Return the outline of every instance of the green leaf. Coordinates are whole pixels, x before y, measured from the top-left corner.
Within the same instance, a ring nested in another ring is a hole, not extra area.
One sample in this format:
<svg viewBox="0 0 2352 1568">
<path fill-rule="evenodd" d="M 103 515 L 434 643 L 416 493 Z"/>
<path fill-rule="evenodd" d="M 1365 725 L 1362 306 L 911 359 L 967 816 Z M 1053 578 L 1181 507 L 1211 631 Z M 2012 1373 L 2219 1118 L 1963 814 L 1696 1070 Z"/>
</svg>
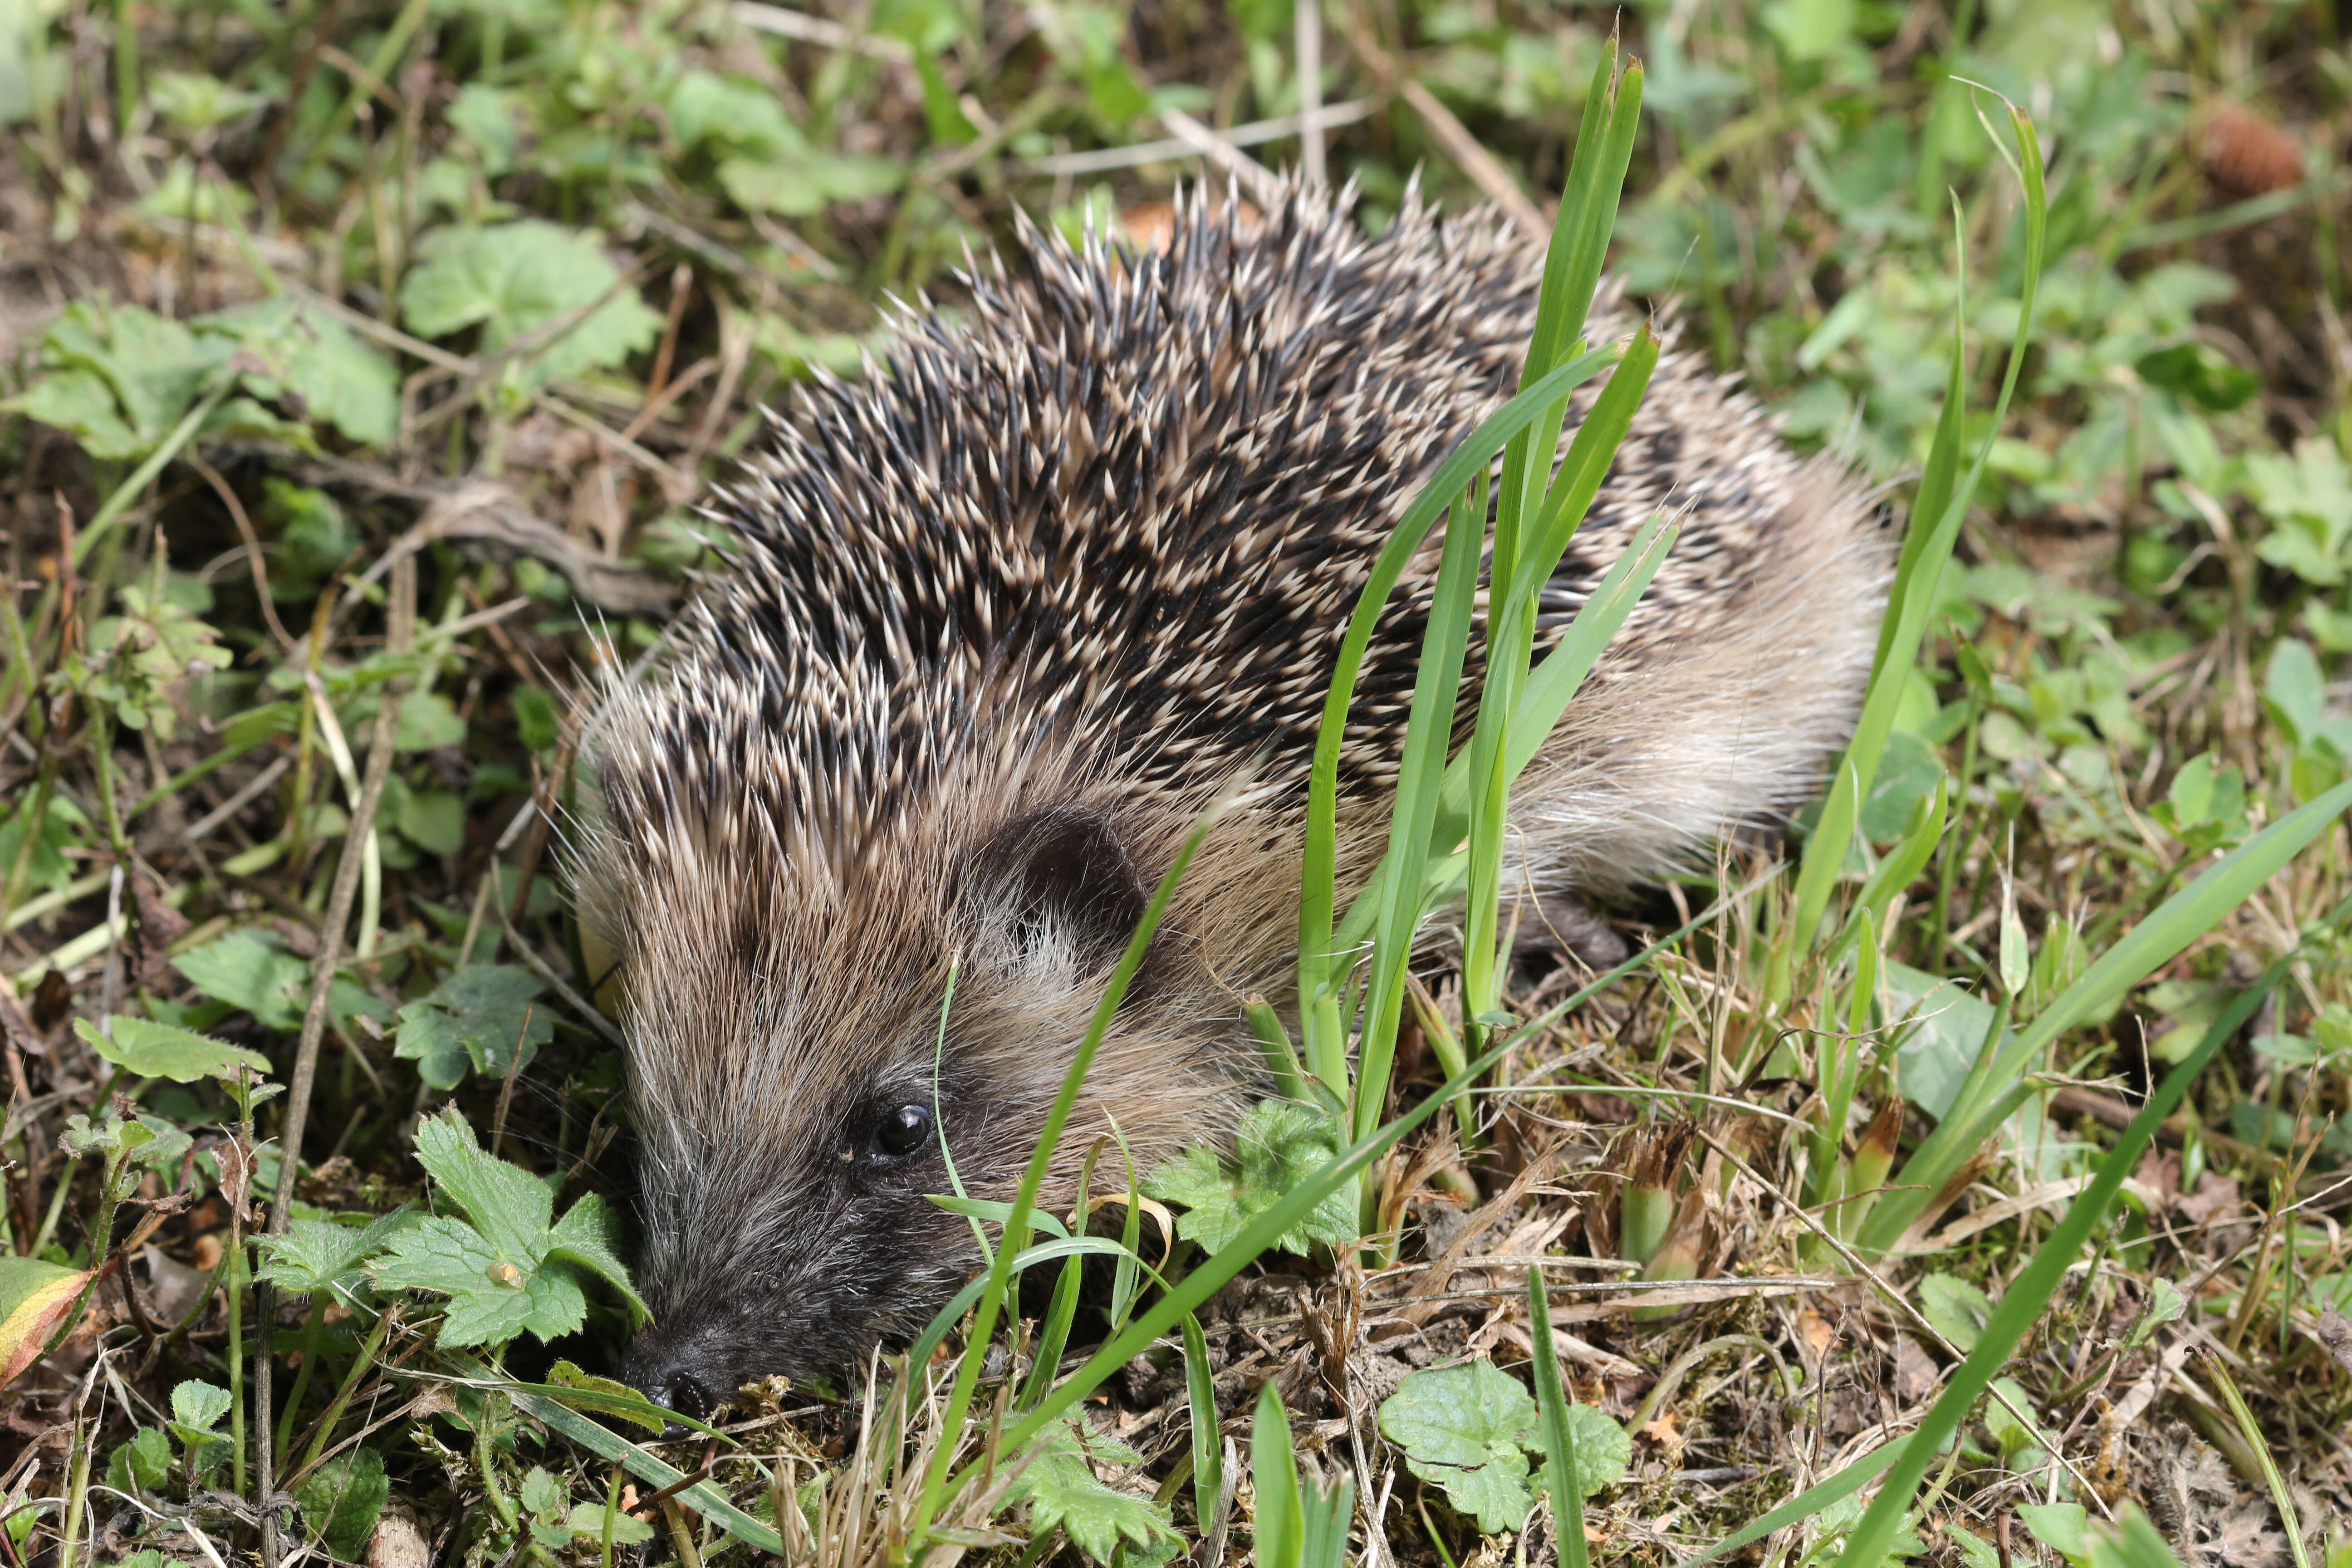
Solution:
<svg viewBox="0 0 2352 1568">
<path fill-rule="evenodd" d="M 122 1491 L 159 1493 L 168 1479 L 172 1457 L 168 1435 L 159 1427 L 142 1427 L 127 1441 L 113 1448 L 106 1469 L 107 1484 Z"/>
<path fill-rule="evenodd" d="M 2116 1522 L 2087 1527 L 2087 1561 L 2091 1568 L 2180 1568 L 2179 1562 L 2162 1535 L 2136 1504 L 2127 1503 Z"/>
<path fill-rule="evenodd" d="M 1188 1148 L 1173 1162 L 1145 1177 L 1142 1185 L 1147 1195 L 1186 1207 L 1178 1223 L 1179 1234 L 1213 1252 L 1223 1247 L 1256 1216 L 1275 1205 L 1306 1177 L 1338 1156 L 1341 1132 L 1335 1120 L 1320 1109 L 1294 1101 L 1268 1100 L 1251 1107 L 1237 1127 L 1234 1156 L 1228 1162 L 1202 1144 Z M 1355 1208 L 1346 1194 L 1334 1194 L 1284 1235 L 1276 1245 L 1304 1256 L 1316 1242 L 1336 1246 L 1355 1239 Z"/>
<path fill-rule="evenodd" d="M 1939 1273 L 1927 1276 L 1919 1281 L 1920 1310 L 1928 1322 L 1963 1354 L 1973 1349 L 1994 1307 L 1990 1299 L 1978 1287 L 1951 1275 Z"/>
<path fill-rule="evenodd" d="M 383 1288 L 427 1289 L 451 1298 L 439 1339 L 445 1347 L 502 1343 L 526 1331 L 547 1341 L 578 1329 L 586 1318 L 582 1269 L 604 1277 L 624 1293 L 634 1318 L 642 1322 L 644 1312 L 611 1246 L 610 1222 L 600 1200 L 586 1196 L 551 1230 L 551 1195 L 548 1185 L 520 1167 L 481 1152 L 472 1130 L 453 1110 L 423 1123 L 417 1133 L 417 1156 L 440 1190 L 462 1207 L 471 1224 L 446 1217 L 428 1218 L 396 1233 L 373 1272 Z"/>
<path fill-rule="evenodd" d="M 2058 1502 L 2044 1504 L 2020 1503 L 2016 1509 L 2020 1518 L 2035 1540 L 2069 1559 L 2079 1561 L 2089 1552 L 2087 1510 L 2079 1503 Z"/>
<path fill-rule="evenodd" d="M 417 1062 L 420 1076 L 433 1088 L 452 1089 L 463 1080 L 468 1068 L 500 1079 L 510 1070 L 528 1065 L 539 1047 L 553 1038 L 552 1015 L 534 1003 L 546 987 L 529 969 L 509 964 L 469 964 L 450 973 L 426 996 L 401 1006 L 394 1055 Z"/>
<path fill-rule="evenodd" d="M 1403 1449 L 1413 1474 L 1442 1486 L 1457 1510 L 1475 1519 L 1488 1534 L 1519 1528 L 1532 1505 L 1527 1452 L 1540 1446 L 1537 1405 L 1525 1388 L 1484 1358 L 1462 1365 L 1409 1373 L 1379 1410 L 1381 1433 Z"/>
<path fill-rule="evenodd" d="M 441 1190 L 457 1202 L 478 1231 L 503 1254 L 515 1260 L 536 1262 L 545 1250 L 553 1200 L 546 1184 L 520 1167 L 481 1151 L 472 1127 L 452 1108 L 421 1124 L 416 1134 L 416 1158 Z"/>
<path fill-rule="evenodd" d="M 625 1299 L 635 1324 L 641 1325 L 650 1319 L 649 1310 L 635 1290 L 620 1252 L 619 1224 L 595 1193 L 583 1194 L 548 1234 L 547 1258 L 578 1265 L 614 1287 Z"/>
<path fill-rule="evenodd" d="M 822 212 L 832 203 L 861 201 L 892 193 L 905 182 L 906 166 L 900 160 L 826 153 L 803 153 L 771 163 L 742 157 L 730 157 L 720 163 L 717 177 L 729 196 L 746 210 L 791 216 L 811 216 Z"/>
<path fill-rule="evenodd" d="M 404 837 L 427 852 L 438 856 L 455 855 L 464 847 L 466 815 L 463 802 L 457 795 L 443 790 L 405 792 L 394 816 L 394 826 Z"/>
<path fill-rule="evenodd" d="M 358 1561 L 373 1535 L 388 1497 L 388 1484 L 381 1453 L 362 1446 L 318 1468 L 296 1488 L 294 1495 L 306 1526 L 336 1559 Z"/>
<path fill-rule="evenodd" d="M 172 959 L 172 965 L 205 994 L 249 1013 L 263 1028 L 289 1032 L 300 1025 L 310 980 L 309 964 L 287 952 L 275 936 L 248 928 L 233 931 Z"/>
<path fill-rule="evenodd" d="M 183 1084 L 209 1078 L 234 1079 L 241 1066 L 267 1077 L 272 1066 L 263 1054 L 169 1025 L 116 1015 L 109 1018 L 105 1032 L 83 1019 L 75 1020 L 76 1032 L 100 1057 L 140 1078 L 165 1078 Z"/>
<path fill-rule="evenodd" d="M 524 1509 L 542 1518 L 562 1518 L 570 1500 L 568 1488 L 541 1467 L 532 1466 L 519 1488 L 517 1495 Z"/>
<path fill-rule="evenodd" d="M 510 1257 L 491 1247 L 473 1227 L 454 1220 L 428 1217 L 397 1237 L 373 1271 L 379 1287 L 429 1290 L 450 1297 L 438 1343 L 450 1347 L 505 1343 L 529 1329 L 545 1340 L 576 1329 L 585 1319 L 585 1297 L 568 1268 L 541 1271 L 530 1261 Z"/>
<path fill-rule="evenodd" d="M 407 1210 L 382 1216 L 363 1227 L 315 1219 L 294 1218 L 285 1234 L 256 1238 L 267 1260 L 257 1276 L 292 1292 L 332 1291 L 347 1299 L 362 1281 L 362 1271 L 395 1233 L 415 1221 Z"/>
<path fill-rule="evenodd" d="M 1304 1529 L 1291 1431 L 1275 1379 L 1269 1378 L 1262 1386 L 1254 1415 L 1251 1437 L 1251 1469 L 1255 1496 L 1253 1557 L 1262 1568 L 1298 1568 L 1303 1544 Z"/>
<path fill-rule="evenodd" d="M 622 279 L 618 269 L 593 237 L 534 219 L 485 227 L 436 230 L 424 242 L 425 261 L 408 274 L 400 291 L 404 320 L 409 331 L 432 339 L 479 327 L 479 350 L 489 353 L 536 333 L 593 304 L 595 308 L 568 331 L 509 362 L 500 373 L 503 385 L 526 390 L 596 368 L 612 366 L 651 345 L 663 321 Z"/>
<path fill-rule="evenodd" d="M 572 1536 L 600 1544 L 605 1537 L 608 1505 L 603 1502 L 582 1502 L 572 1507 L 565 1527 Z M 638 1544 L 653 1540 L 656 1533 L 650 1524 L 617 1509 L 610 1510 L 610 1539 L 615 1546 Z"/>
<path fill-rule="evenodd" d="M 173 1419 L 174 1426 L 199 1438 L 215 1436 L 214 1426 L 231 1408 L 232 1397 L 227 1390 L 198 1380 L 188 1380 L 177 1384 L 172 1394 Z"/>
<path fill-rule="evenodd" d="M 1046 1428 L 1022 1460 L 1022 1469 L 1006 1492 L 1007 1503 L 1027 1502 L 1033 1539 L 1058 1526 L 1090 1561 L 1108 1566 L 1118 1558 L 1131 1565 L 1167 1563 L 1184 1544 L 1161 1510 L 1148 1499 L 1119 1491 L 1098 1479 L 1089 1460 L 1126 1466 L 1141 1463 L 1141 1456 L 1116 1442 L 1087 1431 L 1076 1421 L 1064 1421 Z"/>
</svg>

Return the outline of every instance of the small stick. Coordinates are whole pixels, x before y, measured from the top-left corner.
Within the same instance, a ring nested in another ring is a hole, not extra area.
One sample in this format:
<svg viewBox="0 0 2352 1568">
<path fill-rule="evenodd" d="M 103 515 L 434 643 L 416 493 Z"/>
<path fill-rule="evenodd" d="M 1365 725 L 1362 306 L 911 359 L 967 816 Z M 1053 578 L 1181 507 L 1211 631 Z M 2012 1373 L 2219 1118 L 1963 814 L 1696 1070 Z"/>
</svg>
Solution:
<svg viewBox="0 0 2352 1568">
<path fill-rule="evenodd" d="M 281 1128 L 279 1175 L 269 1205 L 266 1235 L 285 1234 L 331 986 L 356 891 L 363 852 L 391 767 L 397 721 L 407 682 L 398 678 L 388 685 L 376 715 L 365 774 L 344 839 L 314 962 L 310 991 Z M 270 1397 L 272 1306 L 268 1286 L 256 1282 L 256 1323 L 259 1337 L 256 1378 L 257 1488 L 262 1510 L 262 1568 L 278 1568 L 278 1524 L 273 1508 Z M 416 586 L 414 557 L 406 556 L 394 566 L 386 641 L 394 652 L 408 652 L 414 642 Z"/>
<path fill-rule="evenodd" d="M 1463 172 L 1531 239 L 1548 237 L 1551 226 L 1537 205 L 1522 191 L 1511 174 L 1442 103 L 1375 40 L 1355 15 L 1342 9 L 1339 22 L 1359 58 L 1385 87 L 1402 97 Z"/>
</svg>

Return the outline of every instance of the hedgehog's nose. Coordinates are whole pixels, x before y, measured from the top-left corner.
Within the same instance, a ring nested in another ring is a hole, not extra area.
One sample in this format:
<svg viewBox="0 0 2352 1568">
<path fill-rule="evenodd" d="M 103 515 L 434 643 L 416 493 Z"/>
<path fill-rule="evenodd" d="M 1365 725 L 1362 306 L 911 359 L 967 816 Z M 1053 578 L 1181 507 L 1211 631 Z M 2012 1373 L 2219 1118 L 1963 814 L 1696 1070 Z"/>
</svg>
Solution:
<svg viewBox="0 0 2352 1568">
<path fill-rule="evenodd" d="M 682 1366 L 674 1365 L 657 1370 L 645 1379 L 640 1385 L 649 1400 L 666 1409 L 698 1421 L 706 1421 L 715 1405 L 709 1387 L 697 1374 Z M 675 1440 L 689 1436 L 690 1428 L 674 1421 L 665 1428 L 663 1440 Z"/>
</svg>

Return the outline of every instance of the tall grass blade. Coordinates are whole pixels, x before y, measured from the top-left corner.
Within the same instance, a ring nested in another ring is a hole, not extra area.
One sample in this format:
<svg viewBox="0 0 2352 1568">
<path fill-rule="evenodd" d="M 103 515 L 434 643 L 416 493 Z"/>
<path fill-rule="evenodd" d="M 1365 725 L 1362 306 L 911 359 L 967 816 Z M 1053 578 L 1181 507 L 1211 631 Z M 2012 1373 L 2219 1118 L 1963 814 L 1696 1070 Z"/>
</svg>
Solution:
<svg viewBox="0 0 2352 1568">
<path fill-rule="evenodd" d="M 937 1511 L 955 1446 L 951 1436 L 962 1432 L 986 1347 L 1007 1297 L 1013 1258 L 1025 1250 L 1030 1214 L 1088 1069 L 1185 870 L 1213 820 L 1213 811 L 1188 837 L 1158 885 L 1115 970 L 1045 1118 L 1033 1156 L 1021 1179 L 977 1302 L 968 1352 L 961 1358 L 942 1423 L 943 1437 L 932 1458 L 911 1534 L 922 1542 Z"/>
<path fill-rule="evenodd" d="M 1531 1341 L 1534 1348 L 1534 1377 L 1539 1412 L 1547 1439 L 1546 1474 L 1557 1537 L 1556 1552 L 1563 1568 L 1589 1568 L 1589 1547 L 1585 1537 L 1582 1488 L 1578 1477 L 1572 1428 L 1568 1419 L 1566 1390 L 1553 1343 L 1541 1268 L 1528 1268 Z"/>
<path fill-rule="evenodd" d="M 1788 999 L 1797 960 L 1814 944 L 1834 881 L 1843 865 L 1862 800 L 1866 798 L 1937 599 L 1938 584 L 2011 405 L 2030 341 L 2047 235 L 2047 201 L 2042 154 L 2032 121 L 2023 110 L 2010 105 L 2011 122 L 2019 144 L 2018 169 L 2026 203 L 2026 243 L 2018 321 L 2003 380 L 1984 439 L 1964 478 L 1956 481 L 1965 406 L 1964 363 L 1965 253 L 1956 267 L 1961 288 L 1955 310 L 1951 364 L 1946 399 L 1906 535 L 1861 715 L 1832 789 L 1801 864 L 1793 921 L 1776 946 L 1767 982 L 1768 1000 L 1777 1004 Z"/>
<path fill-rule="evenodd" d="M 1715 915 L 1711 908 L 1618 964 L 1493 1045 L 1402 1116 L 1313 1172 L 1254 1218 L 1225 1246 L 1200 1261 L 1042 1402 L 1006 1430 L 1000 1445 L 1004 1451 L 1017 1451 L 1046 1426 L 1176 1325 L 1182 1314 L 1194 1310 L 1333 1194 L 1349 1184 L 1528 1037 L 1583 1004 Z M 969 1468 L 958 1476 L 956 1485 L 973 1472 Z"/>
<path fill-rule="evenodd" d="M 1505 756 L 1505 783 L 1513 782 L 1530 762 L 1567 709 L 1606 646 L 1639 602 L 1679 537 L 1679 530 L 1654 517 L 1635 536 L 1578 614 L 1558 645 L 1532 674 L 1512 720 Z M 1444 855 L 1444 847 L 1460 844 L 1468 829 L 1470 758 L 1459 755 L 1448 769 L 1431 839 L 1431 857 L 1423 865 L 1423 908 L 1453 895 L 1465 873 L 1466 855 Z M 1336 951 L 1349 951 L 1368 941 L 1387 875 L 1385 863 L 1379 867 L 1338 927 L 1333 938 Z"/>
<path fill-rule="evenodd" d="M 1257 1568 L 1298 1568 L 1304 1543 L 1305 1527 L 1287 1415 L 1272 1378 L 1263 1384 L 1254 1416 L 1250 1463 L 1255 1493 L 1255 1562 Z"/>
<path fill-rule="evenodd" d="M 1344 635 L 1327 697 L 1310 776 L 1307 817 L 1304 837 L 1298 994 L 1303 1013 L 1313 1000 L 1336 997 L 1331 944 L 1335 899 L 1338 779 L 1339 754 L 1355 686 L 1375 626 L 1405 567 L 1436 521 L 1511 437 L 1534 423 L 1549 405 L 1615 363 L 1618 351 L 1604 348 L 1581 354 L 1522 391 L 1483 424 L 1436 468 L 1376 559 Z M 1309 1022 L 1307 1039 L 1308 1066 L 1334 1090 L 1345 1094 L 1344 1041 L 1336 1042 Z"/>
<path fill-rule="evenodd" d="M 1196 1523 L 1202 1531 L 1207 1531 L 1223 1490 L 1223 1463 L 1213 1380 L 1214 1367 L 1197 1316 L 1188 1311 L 1181 1315 L 1189 1402 Z"/>
<path fill-rule="evenodd" d="M 1997 1304 L 1971 1350 L 1912 1436 L 1885 1484 L 1850 1535 L 1840 1559 L 1842 1568 L 1878 1568 L 1893 1542 L 1903 1515 L 1932 1463 L 2025 1335 L 2035 1325 L 2070 1266 L 2163 1122 L 2209 1062 L 2243 1026 L 2301 953 L 2300 945 L 2273 963 L 2252 988 L 2239 995 L 2149 1099 L 2094 1171 L 2093 1178 Z M 2324 929 L 2336 930 L 2352 910 L 2352 900 L 2336 909 Z M 2333 816 L 2352 801 L 2352 784 L 2334 792 Z"/>
</svg>

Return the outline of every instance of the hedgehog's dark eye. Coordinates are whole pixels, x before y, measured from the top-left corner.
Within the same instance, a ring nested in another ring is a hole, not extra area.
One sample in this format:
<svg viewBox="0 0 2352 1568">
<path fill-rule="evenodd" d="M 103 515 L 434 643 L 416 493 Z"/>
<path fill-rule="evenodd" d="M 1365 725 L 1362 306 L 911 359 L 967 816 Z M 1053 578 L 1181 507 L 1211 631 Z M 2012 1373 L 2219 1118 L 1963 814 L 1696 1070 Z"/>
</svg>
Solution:
<svg viewBox="0 0 2352 1568">
<path fill-rule="evenodd" d="M 926 1107 L 914 1104 L 904 1104 L 882 1112 L 874 1131 L 874 1148 L 881 1156 L 893 1159 L 905 1157 L 921 1147 L 930 1135 L 934 1125 L 932 1114 Z"/>
</svg>

